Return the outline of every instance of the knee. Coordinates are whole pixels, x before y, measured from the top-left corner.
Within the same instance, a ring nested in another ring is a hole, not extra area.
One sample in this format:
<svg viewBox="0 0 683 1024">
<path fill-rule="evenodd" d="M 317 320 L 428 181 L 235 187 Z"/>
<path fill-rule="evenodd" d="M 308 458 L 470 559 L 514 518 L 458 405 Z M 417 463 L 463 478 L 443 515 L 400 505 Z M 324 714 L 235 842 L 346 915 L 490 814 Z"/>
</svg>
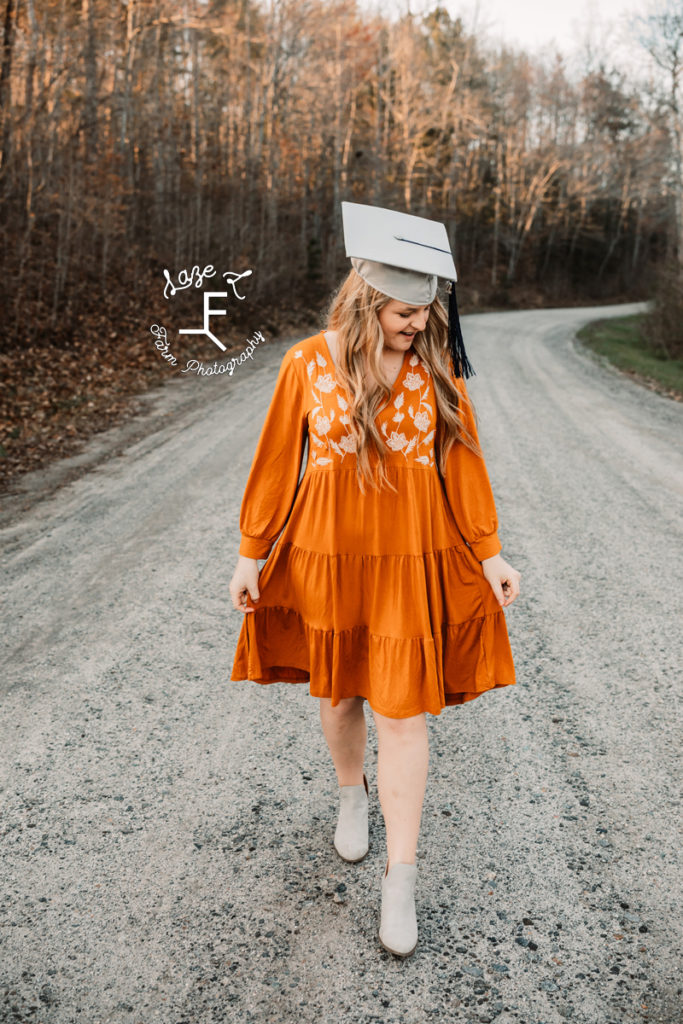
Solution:
<svg viewBox="0 0 683 1024">
<path fill-rule="evenodd" d="M 363 708 L 364 698 L 358 697 L 341 699 L 337 705 L 333 707 L 330 698 L 320 698 L 320 705 L 321 713 L 329 723 L 330 721 L 339 728 L 343 728 L 348 723 L 357 721 L 358 717 L 363 716 Z"/>
<path fill-rule="evenodd" d="M 413 743 L 426 737 L 426 717 L 424 713 L 406 718 L 390 718 L 373 712 L 380 742 L 385 739 L 393 743 Z"/>
</svg>

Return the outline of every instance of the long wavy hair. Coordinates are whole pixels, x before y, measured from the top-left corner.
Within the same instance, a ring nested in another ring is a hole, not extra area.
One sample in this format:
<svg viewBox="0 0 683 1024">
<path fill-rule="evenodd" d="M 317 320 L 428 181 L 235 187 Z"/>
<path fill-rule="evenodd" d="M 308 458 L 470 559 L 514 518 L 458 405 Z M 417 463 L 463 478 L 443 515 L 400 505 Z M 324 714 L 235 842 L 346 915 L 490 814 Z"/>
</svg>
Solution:
<svg viewBox="0 0 683 1024">
<path fill-rule="evenodd" d="M 395 490 L 386 473 L 387 446 L 374 420 L 391 398 L 392 386 L 384 373 L 381 358 L 384 345 L 384 334 L 377 315 L 392 299 L 370 285 L 352 268 L 330 299 L 325 316 L 328 330 L 337 331 L 337 377 L 351 398 L 349 410 L 350 431 L 356 443 L 356 468 L 360 491 L 365 494 L 363 480 L 377 487 L 373 473 L 371 453 L 375 456 L 380 487 L 386 484 Z M 463 443 L 479 456 L 483 454 L 475 439 L 466 428 L 459 415 L 461 402 L 469 402 L 476 428 L 479 424 L 476 411 L 464 388 L 462 393 L 455 384 L 448 344 L 448 313 L 437 295 L 431 303 L 429 317 L 424 330 L 416 333 L 413 339 L 413 349 L 432 374 L 438 412 L 435 439 L 435 453 L 439 472 L 444 475 L 447 458 L 453 443 Z M 365 371 L 365 363 L 371 370 L 370 380 Z"/>
</svg>

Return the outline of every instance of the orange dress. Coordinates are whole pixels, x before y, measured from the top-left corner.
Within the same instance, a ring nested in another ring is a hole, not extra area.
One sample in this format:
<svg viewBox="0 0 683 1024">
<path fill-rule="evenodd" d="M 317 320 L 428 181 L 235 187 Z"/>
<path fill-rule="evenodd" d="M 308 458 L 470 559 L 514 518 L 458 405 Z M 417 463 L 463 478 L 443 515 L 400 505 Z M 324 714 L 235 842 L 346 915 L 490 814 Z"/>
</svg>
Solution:
<svg viewBox="0 0 683 1024">
<path fill-rule="evenodd" d="M 402 719 L 425 711 L 437 716 L 445 706 L 465 703 L 485 691 L 517 682 L 504 613 L 484 575 L 479 561 L 501 552 L 496 509 L 485 462 L 459 441 L 452 446 L 443 478 L 436 467 L 434 444 L 437 408 L 431 373 L 411 347 L 406 353 L 389 402 L 376 419 L 388 447 L 386 471 L 397 492 L 365 484 L 366 494 L 359 491 L 348 409 L 349 395 L 336 379 L 336 368 L 322 332 L 290 347 L 284 355 L 243 496 L 240 515 L 240 555 L 267 561 L 259 576 L 259 599 L 254 603 L 249 595 L 238 640 L 230 680 L 309 682 L 311 696 L 331 698 L 333 706 L 346 697 L 361 696 L 381 715 Z M 473 437 L 479 440 L 471 410 L 461 402 L 460 414 Z M 306 436 L 310 445 L 305 472 L 299 481 Z M 463 378 L 452 378 L 464 396 L 468 395 Z"/>
</svg>

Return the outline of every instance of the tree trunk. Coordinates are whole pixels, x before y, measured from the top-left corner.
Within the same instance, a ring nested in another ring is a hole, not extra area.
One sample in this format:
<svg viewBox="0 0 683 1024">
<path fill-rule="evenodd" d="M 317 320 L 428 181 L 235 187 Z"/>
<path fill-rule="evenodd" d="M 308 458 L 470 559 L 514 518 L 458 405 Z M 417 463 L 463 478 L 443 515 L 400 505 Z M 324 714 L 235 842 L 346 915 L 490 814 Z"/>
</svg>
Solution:
<svg viewBox="0 0 683 1024">
<path fill-rule="evenodd" d="M 14 6 L 14 0 L 7 0 L 5 12 L 2 61 L 0 68 L 0 170 L 4 169 L 9 160 L 10 150 L 10 113 L 11 101 L 10 80 L 13 50 Z"/>
</svg>

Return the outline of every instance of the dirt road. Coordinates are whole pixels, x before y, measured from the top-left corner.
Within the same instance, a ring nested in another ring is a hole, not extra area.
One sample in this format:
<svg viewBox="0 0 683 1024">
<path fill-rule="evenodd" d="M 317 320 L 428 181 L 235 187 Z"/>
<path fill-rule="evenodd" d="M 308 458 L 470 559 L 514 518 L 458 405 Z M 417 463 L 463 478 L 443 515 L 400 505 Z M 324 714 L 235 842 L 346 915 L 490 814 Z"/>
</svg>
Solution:
<svg viewBox="0 0 683 1024">
<path fill-rule="evenodd" d="M 102 1024 L 194 1024 L 198 1022 L 452 1022 L 624 1024 L 681 1020 L 681 750 L 683 407 L 602 366 L 575 345 L 574 331 L 590 319 L 635 311 L 636 306 L 478 315 L 462 319 L 467 349 L 478 375 L 469 381 L 499 512 L 504 557 L 522 573 L 522 595 L 506 612 L 519 683 L 429 719 L 431 763 L 418 864 L 419 950 L 404 963 L 381 951 L 376 938 L 384 847 L 375 779 L 375 733 L 370 723 L 371 852 L 359 866 L 341 863 L 332 847 L 337 787 L 308 687 L 228 682 L 240 618 L 227 591 L 237 553 L 240 498 L 284 347 L 267 344 L 230 378 L 186 382 L 187 404 L 159 398 L 171 414 L 75 481 L 3 522 L 1 801 L 0 1021 Z"/>
</svg>

